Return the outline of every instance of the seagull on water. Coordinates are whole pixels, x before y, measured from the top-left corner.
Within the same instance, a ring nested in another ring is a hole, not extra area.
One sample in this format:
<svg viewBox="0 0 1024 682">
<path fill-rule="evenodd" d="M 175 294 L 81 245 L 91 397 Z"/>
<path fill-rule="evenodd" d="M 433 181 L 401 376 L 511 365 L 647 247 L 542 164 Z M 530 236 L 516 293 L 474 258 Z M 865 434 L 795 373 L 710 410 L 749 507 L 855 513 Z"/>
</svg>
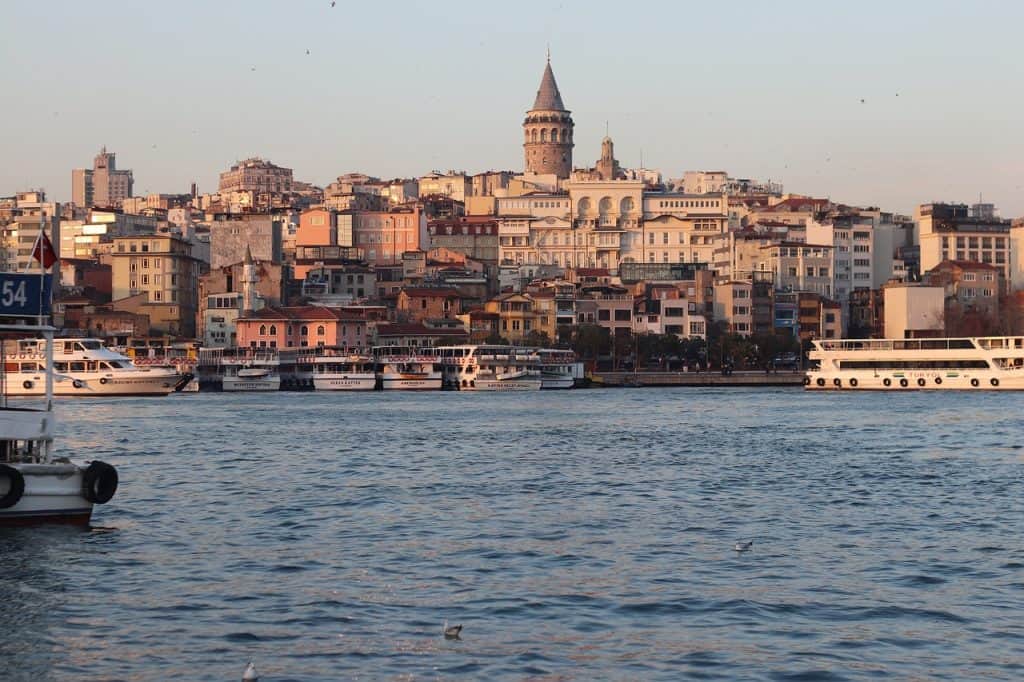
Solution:
<svg viewBox="0 0 1024 682">
<path fill-rule="evenodd" d="M 243 682 L 258 682 L 258 674 L 254 665 L 252 661 L 250 661 L 245 669 L 244 673 L 242 678 Z"/>
<path fill-rule="evenodd" d="M 737 542 L 734 547 L 735 552 L 745 552 L 751 550 L 753 544 L 753 540 L 746 542 Z"/>
<path fill-rule="evenodd" d="M 461 631 L 463 627 L 461 624 L 453 625 L 449 626 L 447 619 L 443 623 L 443 634 L 446 639 L 459 639 Z"/>
</svg>

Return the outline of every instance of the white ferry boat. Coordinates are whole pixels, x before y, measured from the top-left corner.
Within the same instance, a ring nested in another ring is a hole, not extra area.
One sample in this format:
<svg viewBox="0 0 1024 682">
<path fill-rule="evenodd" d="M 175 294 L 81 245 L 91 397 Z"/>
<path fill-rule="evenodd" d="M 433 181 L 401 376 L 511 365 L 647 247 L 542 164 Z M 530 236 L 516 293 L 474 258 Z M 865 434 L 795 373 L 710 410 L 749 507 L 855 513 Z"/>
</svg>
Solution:
<svg viewBox="0 0 1024 682">
<path fill-rule="evenodd" d="M 441 365 L 433 348 L 424 348 L 393 346 L 382 346 L 373 348 L 377 377 L 382 390 L 439 390 L 442 385 L 442 374 Z"/>
<path fill-rule="evenodd" d="M 254 351 L 231 356 L 223 356 L 220 360 L 223 373 L 222 382 L 222 390 L 228 392 L 280 391 L 281 380 L 279 368 L 281 363 L 278 354 L 274 351 Z"/>
<path fill-rule="evenodd" d="M 548 349 L 538 349 L 538 354 L 540 358 L 540 366 L 543 390 L 560 389 L 570 389 L 575 387 L 578 380 L 583 379 L 585 375 L 583 363 L 579 362 L 575 352 L 570 350 Z"/>
<path fill-rule="evenodd" d="M 36 326 L 33 331 L 43 334 L 47 342 L 39 346 L 46 351 L 42 381 L 43 407 L 9 406 L 7 396 L 0 397 L 0 527 L 52 523 L 89 525 L 94 505 L 108 503 L 117 491 L 119 475 L 113 466 L 98 460 L 80 464 L 54 454 L 55 415 L 52 401 L 54 385 L 52 327 Z M 0 332 L 22 334 L 27 330 L 26 325 L 9 326 L 3 325 Z"/>
<path fill-rule="evenodd" d="M 445 384 L 452 388 L 468 391 L 524 391 L 539 390 L 542 386 L 540 359 L 536 349 L 522 347 L 490 345 L 462 345 L 438 348 L 443 367 Z"/>
<path fill-rule="evenodd" d="M 813 341 L 813 348 L 809 355 L 811 366 L 804 379 L 805 388 L 812 390 L 846 389 L 897 390 L 925 389 L 930 390 L 962 389 L 967 390 L 1024 390 L 1024 337 L 970 337 L 956 338 L 830 340 Z"/>
<path fill-rule="evenodd" d="M 52 345 L 54 384 L 53 394 L 57 396 L 119 396 L 166 395 L 181 387 L 190 377 L 173 367 L 163 366 L 138 367 L 126 356 L 105 347 L 100 340 L 84 338 L 50 340 L 34 339 L 9 340 L 3 342 L 4 370 L 3 395 L 11 397 L 22 396 L 42 396 L 45 392 L 45 379 Z"/>
<path fill-rule="evenodd" d="M 376 388 L 377 380 L 374 361 L 371 357 L 354 352 L 348 352 L 331 349 L 325 349 L 313 359 L 313 383 L 315 390 L 343 391 L 372 390 Z"/>
</svg>

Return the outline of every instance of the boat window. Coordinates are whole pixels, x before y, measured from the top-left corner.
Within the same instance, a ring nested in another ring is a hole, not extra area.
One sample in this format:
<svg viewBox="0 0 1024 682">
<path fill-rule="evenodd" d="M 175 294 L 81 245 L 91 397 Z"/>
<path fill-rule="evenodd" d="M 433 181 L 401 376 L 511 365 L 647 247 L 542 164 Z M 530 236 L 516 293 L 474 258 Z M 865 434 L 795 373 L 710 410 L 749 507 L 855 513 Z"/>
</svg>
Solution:
<svg viewBox="0 0 1024 682">
<path fill-rule="evenodd" d="M 86 363 L 81 361 L 70 362 L 70 370 L 74 372 L 85 372 Z"/>
<path fill-rule="evenodd" d="M 97 369 L 97 363 L 94 361 L 89 361 L 87 364 L 87 369 L 91 372 L 95 372 Z"/>
<path fill-rule="evenodd" d="M 81 347 L 85 350 L 98 350 L 102 348 L 102 344 L 97 340 L 84 340 L 80 342 Z"/>
<path fill-rule="evenodd" d="M 37 371 L 37 364 L 34 362 L 25 362 L 21 364 L 21 372 L 28 372 L 33 373 Z"/>
<path fill-rule="evenodd" d="M 66 372 L 68 368 L 68 362 L 55 362 L 54 365 L 55 371 L 60 372 Z"/>
<path fill-rule="evenodd" d="M 891 369 L 914 370 L 943 369 L 985 369 L 990 367 L 985 360 L 959 360 L 923 360 L 905 361 L 895 360 L 891 361 L 877 360 L 840 360 L 840 369 Z"/>
<path fill-rule="evenodd" d="M 75 348 L 75 344 L 72 342 L 64 342 L 63 347 L 63 351 L 65 354 L 69 354 L 73 352 Z"/>
<path fill-rule="evenodd" d="M 105 362 L 100 362 L 98 367 L 102 370 L 110 369 L 109 363 Z"/>
</svg>

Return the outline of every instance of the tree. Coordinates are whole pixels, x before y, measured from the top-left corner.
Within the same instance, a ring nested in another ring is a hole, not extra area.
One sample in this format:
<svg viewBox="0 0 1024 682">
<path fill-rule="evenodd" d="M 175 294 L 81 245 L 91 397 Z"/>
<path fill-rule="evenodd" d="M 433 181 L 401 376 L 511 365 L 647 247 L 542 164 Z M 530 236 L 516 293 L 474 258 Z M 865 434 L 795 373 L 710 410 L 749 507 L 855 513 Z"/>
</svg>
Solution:
<svg viewBox="0 0 1024 682">
<path fill-rule="evenodd" d="M 533 330 L 528 333 L 524 339 L 524 345 L 535 347 L 548 348 L 553 346 L 551 339 L 546 332 L 538 330 Z"/>
<path fill-rule="evenodd" d="M 572 342 L 573 349 L 583 359 L 596 360 L 601 355 L 607 354 L 611 348 L 611 342 L 609 333 L 607 329 L 593 324 L 584 324 L 577 327 L 574 331 Z"/>
<path fill-rule="evenodd" d="M 494 332 L 485 339 L 484 343 L 490 345 L 511 345 L 509 341 L 498 334 L 499 333 Z"/>
</svg>

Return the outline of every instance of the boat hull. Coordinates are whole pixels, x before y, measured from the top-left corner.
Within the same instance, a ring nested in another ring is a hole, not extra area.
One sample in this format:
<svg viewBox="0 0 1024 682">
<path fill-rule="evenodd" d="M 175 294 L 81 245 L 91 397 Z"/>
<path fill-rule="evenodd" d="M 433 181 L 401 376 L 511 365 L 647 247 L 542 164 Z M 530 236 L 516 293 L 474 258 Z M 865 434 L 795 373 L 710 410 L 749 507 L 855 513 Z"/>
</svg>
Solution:
<svg viewBox="0 0 1024 682">
<path fill-rule="evenodd" d="M 93 506 L 82 494 L 83 470 L 74 464 L 9 464 L 19 470 L 24 478 L 24 491 L 17 503 L 10 507 L 0 510 L 0 527 L 36 525 L 41 524 L 63 524 L 87 526 L 90 522 Z M 3 489 L 0 494 L 7 493 L 7 484 L 2 482 Z"/>
<path fill-rule="evenodd" d="M 571 376 L 543 376 L 541 387 L 544 390 L 559 390 L 572 389 L 575 385 L 575 379 Z"/>
<path fill-rule="evenodd" d="M 85 397 L 136 396 L 157 396 L 170 395 L 185 375 L 176 372 L 154 373 L 139 371 L 137 376 L 135 372 L 126 372 L 115 375 L 101 375 L 96 373 L 66 374 L 62 380 L 54 381 L 53 394 L 59 397 Z M 36 375 L 13 374 L 8 376 L 3 393 L 8 397 L 22 397 L 43 396 L 45 392 L 45 378 L 42 374 Z"/>
<path fill-rule="evenodd" d="M 340 375 L 321 374 L 314 376 L 313 383 L 315 390 L 324 391 L 356 391 L 375 390 L 377 381 L 375 374 L 362 374 Z"/>
<path fill-rule="evenodd" d="M 466 386 L 459 385 L 459 390 L 468 391 L 497 392 L 530 391 L 540 390 L 543 382 L 539 379 L 509 379 L 505 380 L 497 379 L 475 379 L 468 382 Z"/>
<path fill-rule="evenodd" d="M 251 378 L 232 376 L 225 376 L 222 381 L 222 390 L 226 392 L 253 392 L 276 391 L 280 391 L 280 377 L 275 376 L 273 377 Z"/>
<path fill-rule="evenodd" d="M 836 373 L 814 372 L 808 373 L 805 378 L 805 390 L 878 390 L 897 391 L 920 390 L 1024 390 L 1024 372 L 994 372 L 988 371 L 966 372 L 912 371 L 897 373 L 873 373 L 869 371 Z"/>
<path fill-rule="evenodd" d="M 381 386 L 382 390 L 440 390 L 442 385 L 441 377 L 405 377 L 390 375 L 384 375 L 381 379 Z"/>
</svg>

